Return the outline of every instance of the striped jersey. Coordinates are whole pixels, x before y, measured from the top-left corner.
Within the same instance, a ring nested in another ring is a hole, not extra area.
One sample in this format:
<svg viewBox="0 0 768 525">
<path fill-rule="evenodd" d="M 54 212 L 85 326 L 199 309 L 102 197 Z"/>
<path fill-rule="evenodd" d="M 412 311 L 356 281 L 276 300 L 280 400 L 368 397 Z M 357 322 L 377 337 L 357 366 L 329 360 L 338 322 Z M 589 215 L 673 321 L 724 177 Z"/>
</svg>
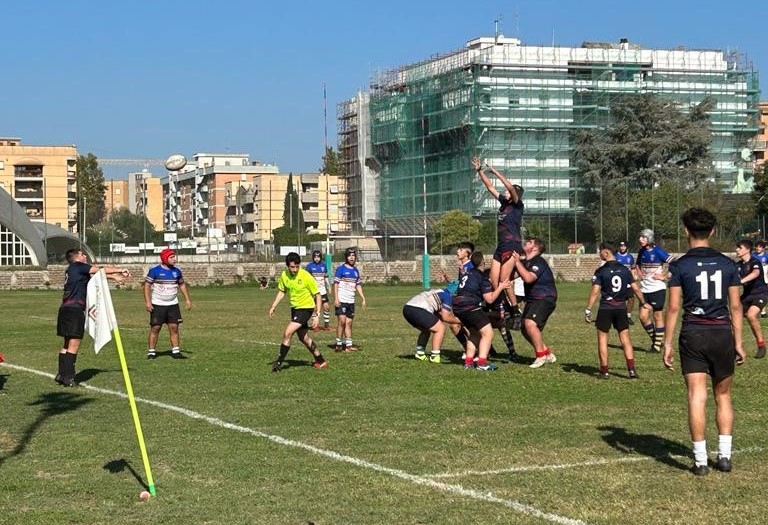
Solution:
<svg viewBox="0 0 768 525">
<path fill-rule="evenodd" d="M 667 286 L 664 280 L 655 279 L 654 276 L 663 274 L 663 264 L 671 262 L 672 258 L 665 250 L 656 245 L 650 246 L 641 247 L 636 258 L 637 266 L 642 272 L 642 277 L 639 282 L 642 293 L 650 293 L 666 289 Z"/>
<path fill-rule="evenodd" d="M 328 293 L 326 286 L 326 280 L 327 268 L 324 262 L 316 263 L 313 261 L 306 265 L 306 270 L 312 275 L 316 282 L 318 290 L 321 295 L 324 295 Z"/>
<path fill-rule="evenodd" d="M 165 267 L 162 265 L 158 265 L 149 269 L 144 283 L 151 285 L 151 303 L 155 305 L 164 306 L 178 304 L 178 293 L 179 285 L 184 284 L 181 270 L 175 266 L 171 267 Z"/>
<path fill-rule="evenodd" d="M 355 300 L 356 286 L 362 286 L 362 282 L 359 271 L 356 267 L 350 266 L 345 263 L 336 270 L 334 278 L 334 285 L 337 285 L 338 293 L 337 299 L 341 303 L 354 304 Z"/>
</svg>

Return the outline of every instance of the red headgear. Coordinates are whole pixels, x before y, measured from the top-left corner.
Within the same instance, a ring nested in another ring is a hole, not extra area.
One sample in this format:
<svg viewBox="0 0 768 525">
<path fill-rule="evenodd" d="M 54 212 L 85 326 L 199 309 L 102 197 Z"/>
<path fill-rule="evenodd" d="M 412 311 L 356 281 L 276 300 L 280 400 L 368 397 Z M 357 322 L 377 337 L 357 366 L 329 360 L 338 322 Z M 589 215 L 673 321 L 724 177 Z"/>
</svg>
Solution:
<svg viewBox="0 0 768 525">
<path fill-rule="evenodd" d="M 160 258 L 162 263 L 166 265 L 168 265 L 168 264 L 170 257 L 174 256 L 175 255 L 175 251 L 171 249 L 168 248 L 163 250 L 160 254 Z"/>
</svg>

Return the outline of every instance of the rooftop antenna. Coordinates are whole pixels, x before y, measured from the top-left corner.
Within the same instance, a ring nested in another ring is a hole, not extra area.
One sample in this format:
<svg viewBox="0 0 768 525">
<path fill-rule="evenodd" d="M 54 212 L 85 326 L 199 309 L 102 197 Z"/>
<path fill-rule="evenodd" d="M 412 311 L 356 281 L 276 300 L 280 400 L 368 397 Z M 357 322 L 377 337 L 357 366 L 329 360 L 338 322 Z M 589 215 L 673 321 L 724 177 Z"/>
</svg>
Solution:
<svg viewBox="0 0 768 525">
<path fill-rule="evenodd" d="M 514 17 L 515 25 L 515 37 L 519 39 L 520 39 L 519 18 L 520 18 L 519 13 L 517 6 L 516 6 L 514 10 L 513 19 Z"/>
<path fill-rule="evenodd" d="M 497 19 L 494 20 L 495 31 L 494 36 L 495 34 L 495 42 L 498 43 L 500 35 L 500 27 L 502 20 L 502 16 L 503 15 L 499 14 Z"/>
</svg>

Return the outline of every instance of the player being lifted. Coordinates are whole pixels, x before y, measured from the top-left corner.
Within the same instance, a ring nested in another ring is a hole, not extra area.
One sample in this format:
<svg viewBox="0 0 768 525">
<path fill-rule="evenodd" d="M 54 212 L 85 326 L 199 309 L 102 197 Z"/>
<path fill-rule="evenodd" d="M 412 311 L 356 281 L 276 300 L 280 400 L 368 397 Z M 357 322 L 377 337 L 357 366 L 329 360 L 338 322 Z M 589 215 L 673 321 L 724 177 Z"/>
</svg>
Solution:
<svg viewBox="0 0 768 525">
<path fill-rule="evenodd" d="M 640 248 L 637 257 L 637 277 L 640 282 L 640 287 L 647 301 L 652 307 L 652 316 L 649 310 L 644 308 L 640 310 L 639 315 L 642 326 L 651 339 L 650 352 L 660 352 L 665 331 L 663 310 L 665 305 L 667 287 L 666 282 L 667 275 L 664 271 L 664 264 L 671 262 L 672 258 L 666 251 L 654 244 L 655 237 L 652 229 L 644 229 L 640 232 L 639 239 Z"/>
<path fill-rule="evenodd" d="M 500 204 L 497 223 L 497 232 L 498 242 L 491 266 L 490 277 L 493 288 L 498 287 L 500 282 L 511 280 L 515 266 L 512 260 L 512 252 L 522 254 L 523 250 L 521 228 L 524 211 L 523 196 L 523 188 L 519 185 L 513 184 L 502 174 L 491 165 L 486 164 L 487 169 L 501 182 L 505 189 L 503 194 L 498 191 L 486 173 L 479 158 L 475 157 L 472 161 L 473 166 L 481 180 L 487 189 Z M 506 293 L 506 297 L 511 309 L 512 315 L 519 318 L 520 314 L 514 292 L 510 288 Z"/>
</svg>

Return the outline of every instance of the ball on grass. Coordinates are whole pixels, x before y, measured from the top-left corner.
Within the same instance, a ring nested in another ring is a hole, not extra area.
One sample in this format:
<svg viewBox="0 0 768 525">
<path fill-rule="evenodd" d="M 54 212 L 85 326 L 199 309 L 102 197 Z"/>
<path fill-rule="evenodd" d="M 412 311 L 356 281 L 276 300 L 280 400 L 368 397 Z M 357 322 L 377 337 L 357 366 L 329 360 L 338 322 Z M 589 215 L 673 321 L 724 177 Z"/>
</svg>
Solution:
<svg viewBox="0 0 768 525">
<path fill-rule="evenodd" d="M 151 494 L 147 491 L 142 491 L 139 495 L 140 500 L 142 501 L 146 501 L 149 499 L 150 495 Z"/>
</svg>

